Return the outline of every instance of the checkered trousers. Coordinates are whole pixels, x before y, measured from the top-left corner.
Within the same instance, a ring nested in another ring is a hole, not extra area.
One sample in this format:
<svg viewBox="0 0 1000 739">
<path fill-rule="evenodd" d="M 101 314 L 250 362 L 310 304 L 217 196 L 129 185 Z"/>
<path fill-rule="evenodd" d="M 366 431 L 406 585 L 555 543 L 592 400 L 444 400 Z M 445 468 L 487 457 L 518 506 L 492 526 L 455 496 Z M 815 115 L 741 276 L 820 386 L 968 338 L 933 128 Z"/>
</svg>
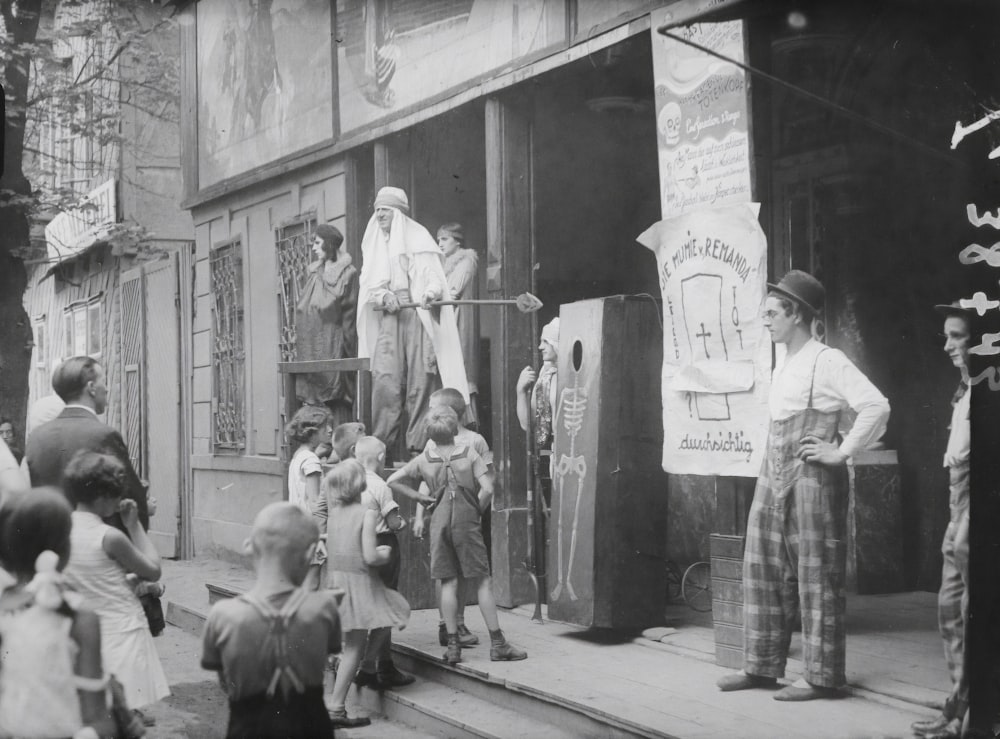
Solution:
<svg viewBox="0 0 1000 739">
<path fill-rule="evenodd" d="M 938 596 L 938 614 L 939 630 L 943 640 L 945 656 L 952 682 L 952 689 L 944 705 L 943 713 L 950 718 L 963 718 L 969 702 L 969 688 L 964 669 L 965 628 L 968 610 L 969 540 L 969 469 L 967 464 L 950 470 L 951 519 L 945 533 L 941 549 L 943 557 L 942 581 Z"/>
<path fill-rule="evenodd" d="M 805 680 L 819 687 L 841 687 L 845 684 L 846 612 L 845 576 L 848 487 L 845 468 L 806 463 L 797 458 L 800 440 L 809 434 L 830 442 L 837 434 L 839 413 L 823 413 L 811 407 L 787 419 L 772 421 L 762 472 L 757 483 L 749 517 L 743 571 L 744 607 L 744 668 L 748 674 L 783 678 L 792 631 L 797 615 L 801 615 Z"/>
</svg>

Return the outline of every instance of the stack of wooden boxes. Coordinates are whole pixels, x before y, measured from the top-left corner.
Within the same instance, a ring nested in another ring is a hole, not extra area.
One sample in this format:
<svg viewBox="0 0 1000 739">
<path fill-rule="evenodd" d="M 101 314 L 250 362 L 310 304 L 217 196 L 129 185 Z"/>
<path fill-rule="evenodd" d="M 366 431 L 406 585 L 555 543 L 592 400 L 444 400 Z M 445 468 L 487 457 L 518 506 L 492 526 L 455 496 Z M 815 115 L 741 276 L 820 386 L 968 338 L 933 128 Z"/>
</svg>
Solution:
<svg viewBox="0 0 1000 739">
<path fill-rule="evenodd" d="M 712 608 L 715 640 L 716 662 L 721 666 L 737 669 L 743 667 L 743 611 L 742 568 L 745 537 L 736 535 L 710 534 L 710 547 L 712 586 Z"/>
</svg>

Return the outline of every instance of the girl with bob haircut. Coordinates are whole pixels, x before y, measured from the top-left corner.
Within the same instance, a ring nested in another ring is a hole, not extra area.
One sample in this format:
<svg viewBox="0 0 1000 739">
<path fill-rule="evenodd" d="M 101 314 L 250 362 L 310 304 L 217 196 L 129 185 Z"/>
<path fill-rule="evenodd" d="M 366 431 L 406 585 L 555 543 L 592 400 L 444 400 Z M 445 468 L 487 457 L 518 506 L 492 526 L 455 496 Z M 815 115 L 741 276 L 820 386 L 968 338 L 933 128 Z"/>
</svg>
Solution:
<svg viewBox="0 0 1000 739">
<path fill-rule="evenodd" d="M 105 668 L 122 682 L 129 706 L 140 707 L 154 703 L 171 693 L 142 606 L 127 577 L 130 573 L 144 580 L 155 582 L 161 578 L 160 556 L 139 521 L 136 501 L 122 498 L 125 487 L 125 470 L 121 462 L 113 456 L 81 449 L 72 459 L 65 470 L 63 486 L 65 494 L 75 506 L 72 516 L 71 552 L 66 572 L 66 580 L 83 597 L 85 604 L 97 613 L 101 621 L 102 655 Z M 103 522 L 116 512 L 121 515 L 127 534 Z"/>
<path fill-rule="evenodd" d="M 327 474 L 323 484 L 329 512 L 327 531 L 329 550 L 327 587 L 343 589 L 344 593 L 339 609 L 344 637 L 344 646 L 329 706 L 332 723 L 336 729 L 368 725 L 369 718 L 347 716 L 345 705 L 348 690 L 357 673 L 371 630 L 381 629 L 373 635 L 373 643 L 390 635 L 392 627 L 404 628 L 408 620 L 410 609 L 407 600 L 396 591 L 385 587 L 375 568 L 390 561 L 391 547 L 377 545 L 376 527 L 380 512 L 361 503 L 361 493 L 366 489 L 366 474 L 363 465 L 354 458 L 339 463 Z M 381 644 L 372 643 L 373 653 L 380 654 Z"/>
<path fill-rule="evenodd" d="M 298 507 L 315 520 L 321 532 L 326 532 L 327 506 L 325 496 L 321 494 L 322 465 L 316 449 L 321 444 L 330 445 L 332 430 L 332 416 L 326 407 L 306 405 L 300 408 L 286 426 L 286 436 L 294 451 L 288 467 L 288 484 L 289 502 Z M 309 591 L 318 589 L 323 579 L 323 570 L 327 557 L 324 533 L 317 547 L 304 585 Z"/>
</svg>

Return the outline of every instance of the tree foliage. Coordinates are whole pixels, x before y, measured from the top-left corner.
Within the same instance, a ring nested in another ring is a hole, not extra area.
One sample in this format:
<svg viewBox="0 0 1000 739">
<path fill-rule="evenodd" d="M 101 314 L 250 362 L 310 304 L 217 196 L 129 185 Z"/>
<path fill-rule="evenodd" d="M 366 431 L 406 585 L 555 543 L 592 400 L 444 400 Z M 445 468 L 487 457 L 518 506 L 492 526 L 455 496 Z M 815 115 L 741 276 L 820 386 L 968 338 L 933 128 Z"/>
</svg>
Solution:
<svg viewBox="0 0 1000 739">
<path fill-rule="evenodd" d="M 155 119 L 177 123 L 179 79 L 173 11 L 152 0 L 0 0 L 0 82 L 4 87 L 6 110 L 3 173 L 0 177 L 0 312 L 5 318 L 0 324 L 0 413 L 19 419 L 25 418 L 32 340 L 30 322 L 21 303 L 27 283 L 27 265 L 43 262 L 47 257 L 42 226 L 60 211 L 92 209 L 84 198 L 91 189 L 110 177 L 129 176 L 121 164 L 123 155 L 145 161 L 160 154 L 157 141 L 139 137 L 137 121 Z M 139 223 L 124 221 L 114 226 L 108 239 L 114 244 L 139 248 L 146 233 Z M 129 186 L 143 188 L 141 182 L 129 182 Z"/>
</svg>

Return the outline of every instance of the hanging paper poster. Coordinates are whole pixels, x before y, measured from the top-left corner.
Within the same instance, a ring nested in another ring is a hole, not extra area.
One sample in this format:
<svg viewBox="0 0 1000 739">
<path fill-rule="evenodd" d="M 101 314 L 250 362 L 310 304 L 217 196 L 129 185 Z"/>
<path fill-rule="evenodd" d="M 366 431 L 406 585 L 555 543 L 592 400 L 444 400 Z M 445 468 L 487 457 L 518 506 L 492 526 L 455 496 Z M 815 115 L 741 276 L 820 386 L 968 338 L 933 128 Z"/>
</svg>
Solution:
<svg viewBox="0 0 1000 739">
<path fill-rule="evenodd" d="M 638 237 L 639 243 L 655 252 L 663 305 L 664 353 L 662 384 L 664 443 L 662 465 L 667 473 L 756 477 L 759 473 L 769 424 L 767 402 L 771 363 L 771 343 L 760 316 L 766 295 L 766 239 L 757 219 L 760 204 L 744 204 L 709 210 L 701 210 L 658 222 Z"/>
<path fill-rule="evenodd" d="M 657 32 L 657 28 L 669 20 L 669 7 L 651 13 L 653 57 L 662 215 L 666 219 L 694 210 L 752 201 L 749 160 L 748 109 L 746 74 L 739 67 Z M 730 21 L 722 23 L 704 23 L 676 28 L 670 32 L 742 63 L 745 57 L 742 21 Z"/>
</svg>

